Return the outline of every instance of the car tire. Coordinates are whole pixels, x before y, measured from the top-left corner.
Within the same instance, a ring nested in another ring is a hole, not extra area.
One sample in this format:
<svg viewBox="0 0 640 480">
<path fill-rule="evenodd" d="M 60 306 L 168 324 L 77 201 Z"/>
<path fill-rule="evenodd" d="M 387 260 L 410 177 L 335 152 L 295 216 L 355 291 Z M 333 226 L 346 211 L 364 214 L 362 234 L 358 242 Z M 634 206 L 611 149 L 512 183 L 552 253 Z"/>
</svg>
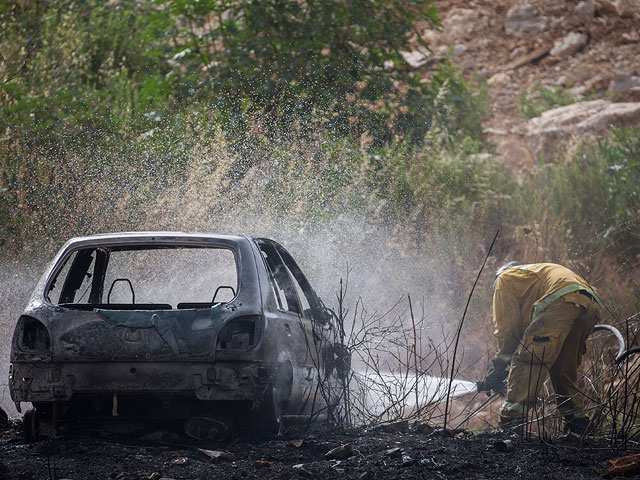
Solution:
<svg viewBox="0 0 640 480">
<path fill-rule="evenodd" d="M 279 365 L 272 380 L 266 389 L 260 404 L 255 413 L 255 422 L 258 433 L 265 435 L 278 435 L 282 433 L 284 428 L 284 415 L 291 392 L 293 375 L 293 370 L 290 362 L 285 362 Z"/>
<path fill-rule="evenodd" d="M 38 441 L 40 437 L 40 430 L 38 418 L 36 410 L 37 409 L 31 408 L 25 411 L 23 418 L 23 437 L 25 442 L 29 443 L 33 443 Z"/>
</svg>

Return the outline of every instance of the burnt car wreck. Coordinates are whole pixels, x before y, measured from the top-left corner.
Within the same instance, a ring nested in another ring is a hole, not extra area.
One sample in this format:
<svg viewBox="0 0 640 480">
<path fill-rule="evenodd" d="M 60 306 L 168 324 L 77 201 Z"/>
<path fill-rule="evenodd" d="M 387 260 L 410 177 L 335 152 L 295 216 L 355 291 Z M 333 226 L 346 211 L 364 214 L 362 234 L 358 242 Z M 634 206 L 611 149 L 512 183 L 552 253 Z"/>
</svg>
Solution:
<svg viewBox="0 0 640 480">
<path fill-rule="evenodd" d="M 277 434 L 286 425 L 336 415 L 350 361 L 335 341 L 336 333 L 332 317 L 290 254 L 280 245 L 270 239 L 220 235 L 150 232 L 97 235 L 70 240 L 59 252 L 39 282 L 23 315 L 19 318 L 12 341 L 9 386 L 12 399 L 20 411 L 22 401 L 33 405 L 24 415 L 25 436 L 30 440 L 61 434 L 69 426 L 85 423 L 130 424 L 164 421 L 181 425 L 195 438 L 215 438 L 239 426 L 249 426 L 265 433 Z"/>
</svg>

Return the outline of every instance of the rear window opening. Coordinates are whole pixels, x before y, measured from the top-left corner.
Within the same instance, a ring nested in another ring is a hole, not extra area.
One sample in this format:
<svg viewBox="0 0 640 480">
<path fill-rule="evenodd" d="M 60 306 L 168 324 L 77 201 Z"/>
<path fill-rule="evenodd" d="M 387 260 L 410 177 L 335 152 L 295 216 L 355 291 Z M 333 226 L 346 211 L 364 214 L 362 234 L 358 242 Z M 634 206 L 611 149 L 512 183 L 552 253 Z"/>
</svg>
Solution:
<svg viewBox="0 0 640 480">
<path fill-rule="evenodd" d="M 109 248 L 88 248 L 75 251 L 67 259 L 49 284 L 47 291 L 47 300 L 58 305 L 89 310 L 95 308 L 120 309 L 180 309 L 209 308 L 215 304 L 228 302 L 235 297 L 238 289 L 237 264 L 234 251 L 228 248 L 214 247 L 169 247 L 130 246 Z"/>
</svg>

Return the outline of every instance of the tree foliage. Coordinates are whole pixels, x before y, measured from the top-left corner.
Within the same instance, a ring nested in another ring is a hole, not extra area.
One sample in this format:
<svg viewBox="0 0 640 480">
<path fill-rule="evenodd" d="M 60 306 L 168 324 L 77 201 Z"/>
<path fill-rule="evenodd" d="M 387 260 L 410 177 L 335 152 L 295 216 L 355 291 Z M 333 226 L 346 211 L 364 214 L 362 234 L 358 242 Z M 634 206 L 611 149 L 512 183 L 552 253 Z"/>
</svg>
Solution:
<svg viewBox="0 0 640 480">
<path fill-rule="evenodd" d="M 640 225 L 640 127 L 623 129 L 613 128 L 611 139 L 604 140 L 599 143 L 598 154 L 606 161 L 609 174 L 608 179 L 610 191 L 615 202 L 616 217 L 623 222 L 635 222 L 636 230 Z"/>
<path fill-rule="evenodd" d="M 82 193 L 84 174 L 100 179 L 117 167 L 130 176 L 184 174 L 184 157 L 221 129 L 239 156 L 231 171 L 235 182 L 260 161 L 260 145 L 277 138 L 285 141 L 323 132 L 329 142 L 340 136 L 367 148 L 383 148 L 407 141 L 409 149 L 423 144 L 426 133 L 433 131 L 446 143 L 470 136 L 480 140 L 484 96 L 464 82 L 460 73 L 446 62 L 438 71 L 412 71 L 401 56 L 412 45 L 422 45 L 421 30 L 439 26 L 432 0 L 120 0 L 4 0 L 0 5 L 0 238 L 15 235 L 42 212 L 55 209 L 68 218 L 75 198 Z"/>
<path fill-rule="evenodd" d="M 165 103 L 171 87 L 163 78 L 163 73 L 170 71 L 157 52 L 168 49 L 152 30 L 159 27 L 150 7 L 128 0 L 123 0 L 112 5 L 97 1 L 23 2 L 4 2 L 0 8 L 0 22 L 3 26 L 0 41 L 0 51 L 3 75 L 0 91 L 2 110 L 2 126 L 9 129 L 12 136 L 28 132 L 32 141 L 39 143 L 75 135 L 100 134 L 106 131 L 116 132 L 121 126 L 134 127 L 141 118 L 137 113 Z"/>
<path fill-rule="evenodd" d="M 403 1 L 395 0 L 335 0 L 319 2 L 311 0 L 253 0 L 192 2 L 183 0 L 167 0 L 163 3 L 179 21 L 179 67 L 186 67 L 197 83 L 196 94 L 213 102 L 235 118 L 243 114 L 264 116 L 268 121 L 285 126 L 303 117 L 306 122 L 325 119 L 326 125 L 344 134 L 369 128 L 380 134 L 391 117 L 397 128 L 408 121 L 408 116 L 425 116 L 413 96 L 423 92 L 418 78 L 414 82 L 408 74 L 400 51 L 407 49 L 410 35 L 421 42 L 417 26 L 438 26 L 438 21 L 432 0 Z M 400 114 L 392 115 L 392 110 L 400 110 Z"/>
<path fill-rule="evenodd" d="M 419 29 L 439 27 L 433 0 L 335 0 L 319 2 L 311 0 L 264 0 L 210 1 L 164 0 L 163 5 L 177 21 L 178 29 L 174 68 L 177 74 L 186 71 L 195 97 L 212 105 L 224 114 L 226 125 L 238 124 L 240 130 L 246 128 L 247 119 L 261 118 L 273 133 L 287 131 L 295 121 L 301 123 L 309 129 L 326 128 L 335 133 L 353 136 L 368 135 L 377 144 L 387 144 L 395 137 L 412 136 L 418 143 L 435 122 L 454 135 L 471 133 L 479 137 L 479 120 L 468 113 L 480 109 L 482 99 L 474 96 L 459 74 L 447 66 L 430 81 L 410 70 L 401 53 L 410 49 L 410 41 L 426 50 L 428 46 L 422 41 Z"/>
<path fill-rule="evenodd" d="M 309 130 L 326 129 L 340 135 L 365 136 L 379 146 L 407 136 L 418 142 L 435 125 L 455 138 L 470 135 L 480 139 L 484 97 L 475 93 L 448 63 L 428 78 L 410 69 L 401 53 L 417 46 L 429 48 L 421 39 L 422 30 L 440 26 L 432 0 L 333 0 L 320 2 L 307 0 L 174 0 L 101 2 L 97 0 L 1 2 L 0 6 L 0 72 L 1 125 L 18 134 L 24 133 L 38 143 L 101 136 L 106 131 L 113 135 L 136 136 L 152 128 L 159 111 L 178 120 L 195 109 L 224 127 L 230 135 L 242 135 L 257 119 L 270 135 L 286 133 L 296 122 Z"/>
</svg>

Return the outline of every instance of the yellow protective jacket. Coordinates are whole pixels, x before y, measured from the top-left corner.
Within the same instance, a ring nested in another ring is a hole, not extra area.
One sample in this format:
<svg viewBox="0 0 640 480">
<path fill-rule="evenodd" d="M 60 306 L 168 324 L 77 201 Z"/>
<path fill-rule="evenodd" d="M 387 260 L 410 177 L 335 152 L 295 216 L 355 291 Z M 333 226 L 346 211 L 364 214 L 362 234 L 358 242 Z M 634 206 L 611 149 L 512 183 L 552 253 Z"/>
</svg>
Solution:
<svg viewBox="0 0 640 480">
<path fill-rule="evenodd" d="M 494 333 L 498 341 L 498 352 L 495 357 L 505 361 L 510 361 L 534 315 L 542 311 L 554 301 L 563 296 L 581 290 L 588 292 L 600 305 L 601 303 L 595 290 L 581 277 L 567 268 L 560 265 L 549 263 L 539 263 L 518 266 L 508 269 L 501 273 L 497 279 L 493 300 L 493 311 Z M 566 298 L 578 306 L 586 306 L 591 299 L 584 295 L 572 295 Z"/>
</svg>

